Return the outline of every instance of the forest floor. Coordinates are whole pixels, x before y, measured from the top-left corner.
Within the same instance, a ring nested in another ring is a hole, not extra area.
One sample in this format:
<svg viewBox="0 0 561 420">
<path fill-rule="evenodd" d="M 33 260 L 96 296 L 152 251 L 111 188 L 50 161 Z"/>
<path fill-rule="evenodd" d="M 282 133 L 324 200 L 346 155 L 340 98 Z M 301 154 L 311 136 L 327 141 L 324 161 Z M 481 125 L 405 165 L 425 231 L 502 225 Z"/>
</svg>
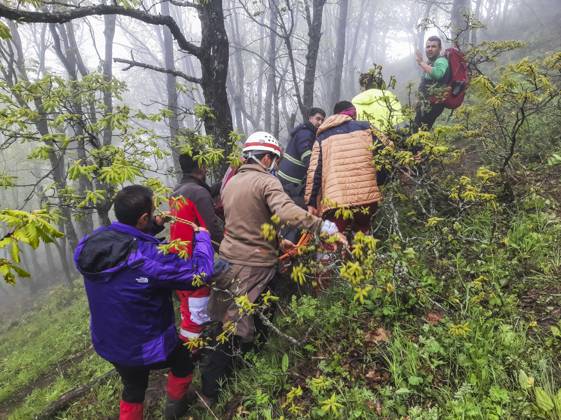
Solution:
<svg viewBox="0 0 561 420">
<path fill-rule="evenodd" d="M 356 292 L 339 278 L 317 297 L 301 290 L 284 300 L 274 322 L 285 332 L 299 339 L 308 334 L 301 346 L 293 346 L 285 339 L 273 334 L 259 352 L 248 354 L 223 393 L 219 403 L 210 409 L 197 404 L 190 410 L 190 419 L 265 418 L 391 418 L 424 419 L 455 418 L 561 419 L 561 227 L 559 171 L 534 179 L 530 188 L 521 184 L 516 191 L 520 200 L 507 217 L 475 213 L 464 221 L 466 229 L 441 247 L 451 253 L 435 259 L 426 241 L 450 237 L 445 226 L 436 231 L 423 222 L 413 238 L 426 234 L 420 242 L 410 241 L 409 248 L 380 246 L 381 263 L 395 257 L 421 279 L 418 283 L 396 281 L 396 291 L 383 301 L 373 299 L 360 303 L 354 297 Z M 0 418 L 117 419 L 121 385 L 111 365 L 96 355 L 91 346 L 88 307 L 80 280 L 72 289 L 62 285 L 53 289 L 22 316 L 0 327 Z M 165 371 L 152 373 L 145 408 L 145 418 L 161 418 L 164 399 Z M 504 224 L 496 242 L 490 245 L 476 235 L 487 237 L 491 225 Z M 71 392 L 80 395 L 61 404 Z M 467 242 L 454 243 L 464 234 Z M 452 268 L 460 265 L 466 270 L 456 272 Z M 412 247 L 417 255 L 409 260 Z"/>
</svg>

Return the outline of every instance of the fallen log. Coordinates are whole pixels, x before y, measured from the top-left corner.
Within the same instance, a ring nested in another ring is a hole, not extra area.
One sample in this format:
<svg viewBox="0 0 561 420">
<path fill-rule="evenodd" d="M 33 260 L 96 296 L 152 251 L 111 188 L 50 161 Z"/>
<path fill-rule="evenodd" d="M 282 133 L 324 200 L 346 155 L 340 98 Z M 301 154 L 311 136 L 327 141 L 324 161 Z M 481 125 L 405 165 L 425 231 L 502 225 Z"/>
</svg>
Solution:
<svg viewBox="0 0 561 420">
<path fill-rule="evenodd" d="M 109 379 L 117 374 L 116 370 L 113 369 L 97 377 L 85 384 L 79 386 L 65 393 L 57 400 L 52 403 L 42 412 L 35 417 L 36 419 L 41 420 L 52 419 L 56 413 L 61 411 L 69 406 L 73 402 L 83 396 L 95 386 Z"/>
</svg>

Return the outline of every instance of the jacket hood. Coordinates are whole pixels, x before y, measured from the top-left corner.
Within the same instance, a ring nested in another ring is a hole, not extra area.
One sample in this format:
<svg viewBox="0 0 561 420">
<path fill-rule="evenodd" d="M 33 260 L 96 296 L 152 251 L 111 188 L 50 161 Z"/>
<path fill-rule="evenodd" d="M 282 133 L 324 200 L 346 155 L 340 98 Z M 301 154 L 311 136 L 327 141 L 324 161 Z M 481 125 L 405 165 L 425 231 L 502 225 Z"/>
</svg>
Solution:
<svg viewBox="0 0 561 420">
<path fill-rule="evenodd" d="M 379 89 L 369 89 L 358 94 L 352 100 L 353 104 L 366 106 L 375 103 L 383 101 L 383 97 L 390 96 L 391 92 L 384 91 Z"/>
<path fill-rule="evenodd" d="M 137 238 L 146 238 L 158 242 L 156 238 L 141 232 L 133 227 L 118 223 L 114 223 L 108 227 L 99 228 L 90 235 L 83 238 L 76 249 L 74 256 L 75 265 L 80 273 L 86 276 L 92 281 L 108 281 L 113 275 L 135 262 L 130 258 L 135 252 L 138 246 Z"/>
<path fill-rule="evenodd" d="M 289 135 L 292 137 L 299 131 L 304 129 L 308 130 L 314 134 L 315 134 L 317 130 L 316 129 L 309 121 L 302 123 L 297 126 L 293 128 Z"/>
<path fill-rule="evenodd" d="M 344 123 L 345 122 L 354 120 L 350 117 L 351 116 L 339 114 L 335 114 L 328 117 L 317 130 L 317 134 L 318 136 L 323 132 L 327 130 L 340 125 Z"/>
</svg>

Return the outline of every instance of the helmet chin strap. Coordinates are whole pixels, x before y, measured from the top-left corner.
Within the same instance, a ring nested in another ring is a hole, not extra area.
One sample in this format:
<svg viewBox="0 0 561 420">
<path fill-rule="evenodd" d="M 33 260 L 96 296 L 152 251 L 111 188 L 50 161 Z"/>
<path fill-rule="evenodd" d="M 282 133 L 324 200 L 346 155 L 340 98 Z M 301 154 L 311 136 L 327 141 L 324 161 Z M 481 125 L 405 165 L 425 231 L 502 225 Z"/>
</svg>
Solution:
<svg viewBox="0 0 561 420">
<path fill-rule="evenodd" d="M 250 159 L 251 159 L 258 164 L 264 169 L 270 173 L 274 175 L 276 171 L 275 170 L 274 168 L 278 157 L 275 156 L 272 161 L 271 165 L 267 168 L 263 163 L 252 154 L 250 157 Z"/>
</svg>

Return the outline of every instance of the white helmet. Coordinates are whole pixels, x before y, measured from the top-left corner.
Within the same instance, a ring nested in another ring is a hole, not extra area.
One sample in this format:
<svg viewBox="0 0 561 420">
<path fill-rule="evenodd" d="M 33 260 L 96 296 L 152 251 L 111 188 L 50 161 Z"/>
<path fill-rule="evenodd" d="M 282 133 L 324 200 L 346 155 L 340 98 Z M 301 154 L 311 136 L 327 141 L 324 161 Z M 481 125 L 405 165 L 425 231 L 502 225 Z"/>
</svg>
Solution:
<svg viewBox="0 0 561 420">
<path fill-rule="evenodd" d="M 274 136 L 269 133 L 263 131 L 259 131 L 250 135 L 246 140 L 242 151 L 244 155 L 248 155 L 253 154 L 250 152 L 269 152 L 275 155 L 280 158 L 282 154 L 282 149 L 278 141 Z"/>
</svg>

